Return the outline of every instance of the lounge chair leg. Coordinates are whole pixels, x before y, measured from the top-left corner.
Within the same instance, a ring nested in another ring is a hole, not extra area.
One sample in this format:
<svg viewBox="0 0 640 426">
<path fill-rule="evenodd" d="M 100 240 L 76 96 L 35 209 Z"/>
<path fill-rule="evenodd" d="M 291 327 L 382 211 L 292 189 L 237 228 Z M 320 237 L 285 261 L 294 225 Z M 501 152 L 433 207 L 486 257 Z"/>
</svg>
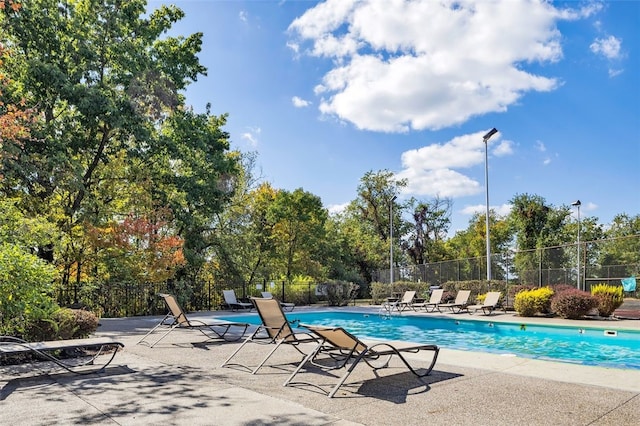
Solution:
<svg viewBox="0 0 640 426">
<path fill-rule="evenodd" d="M 170 327 L 168 331 L 164 333 L 161 337 L 152 344 L 149 346 L 152 348 L 158 343 L 162 340 L 177 327 L 180 326 L 177 324 L 175 325 Z"/>
<path fill-rule="evenodd" d="M 324 342 L 320 342 L 300 363 L 294 371 L 287 379 L 283 384 L 283 386 L 287 386 L 291 381 L 300 371 L 312 358 L 316 356 L 319 350 L 321 349 Z"/>
<path fill-rule="evenodd" d="M 358 355 L 358 356 L 354 361 L 347 369 L 347 370 L 340 380 L 330 392 L 327 397 L 332 398 L 339 389 L 344 383 L 359 362 L 364 356 L 368 351 L 364 351 Z"/>
<path fill-rule="evenodd" d="M 279 347 L 285 340 L 281 339 L 275 346 L 259 364 L 252 372 L 252 374 L 256 374 L 257 372 L 266 362 Z"/>
<path fill-rule="evenodd" d="M 220 367 L 224 367 L 229 364 L 232 358 L 233 358 L 241 351 L 243 347 L 253 339 L 258 332 L 260 330 L 258 329 L 241 344 L 226 360 L 222 363 Z"/>
<path fill-rule="evenodd" d="M 168 319 L 166 318 L 173 317 L 170 312 L 162 319 L 163 320 L 154 327 L 137 342 L 136 343 L 136 344 L 140 344 L 142 342 L 157 329 L 161 326 L 165 325 L 164 322 Z"/>
</svg>

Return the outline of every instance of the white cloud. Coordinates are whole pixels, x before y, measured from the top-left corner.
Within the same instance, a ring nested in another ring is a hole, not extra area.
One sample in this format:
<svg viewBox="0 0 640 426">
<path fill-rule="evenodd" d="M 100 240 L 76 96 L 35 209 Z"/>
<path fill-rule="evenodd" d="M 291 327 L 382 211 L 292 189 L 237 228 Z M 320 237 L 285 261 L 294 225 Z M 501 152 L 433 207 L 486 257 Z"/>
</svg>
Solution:
<svg viewBox="0 0 640 426">
<path fill-rule="evenodd" d="M 589 202 L 584 206 L 584 210 L 587 211 L 593 211 L 597 210 L 599 206 L 596 204 L 592 202 Z"/>
<path fill-rule="evenodd" d="M 502 156 L 511 155 L 513 152 L 512 142 L 510 141 L 503 141 L 495 147 L 492 151 L 494 155 L 498 156 Z"/>
<path fill-rule="evenodd" d="M 407 185 L 402 192 L 408 194 L 422 196 L 456 197 L 477 194 L 481 189 L 480 183 L 454 169 L 468 168 L 484 162 L 484 144 L 482 138 L 486 130 L 457 137 L 445 143 L 428 145 L 419 149 L 405 151 L 401 157 L 403 170 L 396 174 L 396 179 L 407 179 Z M 511 143 L 506 141 L 500 141 L 500 134 L 489 140 L 489 146 L 496 143 L 498 154 L 507 155 L 512 153 Z"/>
<path fill-rule="evenodd" d="M 561 35 L 557 28 L 558 21 L 582 19 L 598 12 L 603 7 L 597 4 L 577 9 L 558 9 L 550 2 L 533 0 L 519 1 L 474 1 L 446 2 L 395 0 L 377 1 L 327 0 L 308 10 L 290 24 L 289 29 L 297 53 L 304 45 L 306 54 L 333 59 L 334 64 L 314 89 L 320 97 L 319 108 L 322 113 L 353 124 L 360 129 L 388 132 L 406 132 L 410 130 L 437 129 L 465 122 L 472 117 L 492 112 L 503 112 L 528 92 L 552 91 L 560 85 L 558 79 L 528 72 L 526 65 L 535 62 L 553 62 L 562 59 Z"/>
<path fill-rule="evenodd" d="M 239 13 L 239 18 L 241 21 L 246 23 L 248 20 L 248 15 L 246 11 L 242 10 Z"/>
<path fill-rule="evenodd" d="M 246 141 L 247 141 L 250 147 L 253 148 L 257 147 L 259 140 L 258 138 L 261 132 L 261 128 L 250 128 L 245 132 L 241 134 L 241 138 Z"/>
<path fill-rule="evenodd" d="M 546 157 L 543 161 L 543 165 L 545 166 L 551 163 L 552 161 L 550 157 Z"/>
<path fill-rule="evenodd" d="M 300 108 L 306 107 L 310 105 L 312 103 L 297 96 L 294 96 L 293 98 L 292 96 L 292 102 L 295 107 Z"/>
<path fill-rule="evenodd" d="M 623 73 L 624 70 L 622 69 L 616 69 L 610 68 L 608 72 L 609 77 L 613 78 Z"/>
<path fill-rule="evenodd" d="M 462 214 L 471 215 L 478 214 L 485 215 L 486 209 L 486 205 L 481 204 L 477 205 L 465 206 L 461 211 Z M 497 206 L 490 206 L 490 210 L 495 212 L 498 216 L 503 217 L 507 215 L 512 211 L 513 205 L 509 204 L 504 204 Z"/>
<path fill-rule="evenodd" d="M 344 203 L 342 204 L 334 204 L 329 206 L 328 209 L 329 214 L 339 214 L 343 212 L 347 207 L 350 203 Z"/>
<path fill-rule="evenodd" d="M 536 141 L 535 145 L 537 150 L 541 152 L 545 152 L 546 151 L 546 147 L 543 142 L 539 141 Z"/>
<path fill-rule="evenodd" d="M 610 36 L 604 39 L 598 38 L 590 45 L 590 48 L 593 53 L 603 55 L 606 59 L 613 60 L 621 58 L 621 40 L 613 36 Z"/>
</svg>

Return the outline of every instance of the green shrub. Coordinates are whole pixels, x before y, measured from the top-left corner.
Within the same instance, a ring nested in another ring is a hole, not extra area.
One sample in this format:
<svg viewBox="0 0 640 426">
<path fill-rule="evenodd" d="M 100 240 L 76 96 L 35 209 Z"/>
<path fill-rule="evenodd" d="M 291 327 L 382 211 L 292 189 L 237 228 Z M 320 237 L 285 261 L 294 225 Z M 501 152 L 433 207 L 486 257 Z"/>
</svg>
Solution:
<svg viewBox="0 0 640 426">
<path fill-rule="evenodd" d="M 563 318 L 572 319 L 577 319 L 581 318 L 597 305 L 597 300 L 589 293 L 573 288 L 558 293 L 551 299 L 551 307 L 553 312 L 554 312 Z"/>
<path fill-rule="evenodd" d="M 98 326 L 98 318 L 93 312 L 81 309 L 76 309 L 63 308 L 55 310 L 48 318 L 41 318 L 26 325 L 24 336 L 25 340 L 31 341 L 54 340 L 58 340 L 78 338 L 83 338 L 88 336 L 96 330 Z"/>
<path fill-rule="evenodd" d="M 620 286 L 614 286 L 603 283 L 599 283 L 591 288 L 591 294 L 596 298 L 598 314 L 603 317 L 608 317 L 612 315 L 615 310 L 621 306 L 624 300 L 623 293 L 623 288 Z"/>
<path fill-rule="evenodd" d="M 23 336 L 28 324 L 49 318 L 52 312 L 58 308 L 51 295 L 52 289 L 52 283 L 55 277 L 55 268 L 44 261 L 13 244 L 1 243 L 0 248 L 0 334 L 16 336 Z"/>
<path fill-rule="evenodd" d="M 319 292 L 326 296 L 329 306 L 345 306 L 354 298 L 357 293 L 359 286 L 354 283 L 336 280 L 325 282 L 317 285 Z"/>
<path fill-rule="evenodd" d="M 543 287 L 529 290 L 522 290 L 515 295 L 514 308 L 520 316 L 533 316 L 538 313 L 543 313 L 545 314 L 550 312 L 551 304 L 551 299 L 554 293 L 550 287 Z"/>
<path fill-rule="evenodd" d="M 514 308 L 518 315 L 525 317 L 533 316 L 538 312 L 536 304 L 536 299 L 531 290 L 522 290 L 515 295 L 514 304 Z"/>
</svg>

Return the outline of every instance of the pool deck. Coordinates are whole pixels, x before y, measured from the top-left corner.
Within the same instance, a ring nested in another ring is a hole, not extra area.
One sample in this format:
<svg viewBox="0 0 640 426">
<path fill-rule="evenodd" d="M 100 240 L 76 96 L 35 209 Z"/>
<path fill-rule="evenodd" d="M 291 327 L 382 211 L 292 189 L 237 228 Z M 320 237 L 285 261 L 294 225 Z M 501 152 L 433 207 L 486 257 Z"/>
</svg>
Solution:
<svg viewBox="0 0 640 426">
<path fill-rule="evenodd" d="M 330 399 L 313 387 L 282 387 L 283 383 L 301 357 L 291 347 L 281 347 L 258 374 L 252 375 L 240 368 L 221 368 L 220 364 L 241 344 L 207 340 L 197 331 L 176 330 L 154 348 L 135 344 L 160 318 L 155 316 L 118 319 L 103 319 L 97 335 L 114 337 L 126 345 L 105 372 L 81 376 L 29 366 L 0 366 L 0 424 L 38 425 L 58 424 L 151 425 L 161 424 L 180 425 L 415 425 L 625 425 L 640 424 L 640 370 L 622 370 L 473 352 L 442 349 L 433 373 L 420 381 L 396 363 L 379 373 L 379 379 L 366 365 L 358 366 L 334 399 Z M 605 328 L 640 330 L 640 320 L 593 320 L 573 321 L 550 318 L 519 318 L 510 313 L 499 312 L 492 316 L 460 314 L 447 316 L 467 319 L 592 326 Z M 264 356 L 266 347 L 252 343 L 245 348 L 240 359 L 255 364 Z M 336 380 L 332 375 L 304 374 L 325 390 Z M 378 313 L 378 307 L 349 307 L 340 309 Z M 201 312 L 189 317 L 205 319 L 220 312 Z M 410 360 L 419 367 L 427 364 L 420 356 L 412 355 Z"/>
</svg>

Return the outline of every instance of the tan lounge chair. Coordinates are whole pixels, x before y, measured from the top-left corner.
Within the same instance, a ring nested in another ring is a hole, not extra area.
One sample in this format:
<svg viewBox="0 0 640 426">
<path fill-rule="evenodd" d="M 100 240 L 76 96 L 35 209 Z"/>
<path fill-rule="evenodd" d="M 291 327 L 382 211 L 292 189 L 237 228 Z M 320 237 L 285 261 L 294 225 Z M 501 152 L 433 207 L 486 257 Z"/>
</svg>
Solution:
<svg viewBox="0 0 640 426">
<path fill-rule="evenodd" d="M 422 303 L 416 303 L 412 304 L 412 308 L 424 308 L 428 312 L 433 312 L 437 309 L 441 313 L 439 305 L 441 304 L 442 298 L 444 294 L 444 289 L 436 289 L 432 291 L 432 292 L 429 300 Z M 431 308 L 431 310 L 428 309 Z"/>
<path fill-rule="evenodd" d="M 248 309 L 250 312 L 253 308 L 255 306 L 251 303 L 241 302 L 237 300 L 234 289 L 229 290 L 223 290 L 223 296 L 226 304 L 232 311 L 236 311 L 242 309 Z"/>
<path fill-rule="evenodd" d="M 478 311 L 478 310 L 482 310 L 485 315 L 489 315 L 497 308 L 500 301 L 501 292 L 488 292 L 486 296 L 483 304 L 479 304 L 473 305 L 467 307 L 469 313 L 471 314 Z"/>
<path fill-rule="evenodd" d="M 0 336 L 0 354 L 4 357 L 18 355 L 22 356 L 27 353 L 33 354 L 39 358 L 52 362 L 70 372 L 76 374 L 90 374 L 102 371 L 109 365 L 114 358 L 119 349 L 125 345 L 108 337 L 100 337 L 52 341 L 30 342 L 11 336 Z M 87 360 L 80 362 L 76 362 L 78 357 L 71 359 L 61 359 L 55 355 L 62 350 L 83 350 L 88 348 L 89 352 L 82 352 L 82 356 L 86 356 Z M 111 350 L 110 357 L 106 358 L 106 361 L 96 366 L 95 362 L 99 355 L 107 352 Z M 91 368 L 85 369 L 90 364 Z"/>
<path fill-rule="evenodd" d="M 261 319 L 262 323 L 224 362 L 221 367 L 233 365 L 241 366 L 250 370 L 254 375 L 258 371 L 281 345 L 290 345 L 304 356 L 306 352 L 299 348 L 300 344 L 317 342 L 317 338 L 305 332 L 294 332 L 289 321 L 286 317 L 282 308 L 278 301 L 274 299 L 258 298 L 251 298 Z M 253 343 L 269 345 L 273 345 L 272 349 L 256 367 L 250 367 L 246 365 L 237 363 L 231 363 L 231 360 L 249 343 Z"/>
<path fill-rule="evenodd" d="M 413 305 L 416 293 L 416 291 L 405 291 L 402 298 L 396 301 L 389 301 L 384 303 L 383 306 L 384 309 L 389 312 L 393 311 L 395 308 L 399 312 L 401 312 L 408 308 L 414 309 Z"/>
<path fill-rule="evenodd" d="M 153 347 L 162 340 L 175 329 L 194 329 L 199 331 L 208 338 L 220 338 L 229 341 L 241 340 L 249 325 L 245 323 L 221 322 L 207 322 L 196 320 L 190 320 L 178 303 L 173 295 L 161 293 L 157 295 L 162 298 L 169 311 L 161 321 L 135 344 L 141 343 L 159 328 L 168 326 L 168 330 L 157 340 L 149 347 Z M 232 334 L 228 334 L 232 328 L 242 329 L 241 333 Z"/>
<path fill-rule="evenodd" d="M 455 313 L 459 313 L 464 310 L 467 310 L 468 301 L 470 296 L 471 292 L 470 290 L 459 290 L 457 294 L 454 302 L 442 304 L 439 305 L 439 309 L 443 308 L 447 308 L 451 310 L 451 312 Z"/>
<path fill-rule="evenodd" d="M 291 382 L 300 371 L 308 363 L 325 371 L 346 368 L 346 372 L 327 395 L 332 398 L 358 364 L 362 360 L 375 371 L 388 367 L 389 362 L 394 355 L 398 357 L 412 373 L 418 377 L 429 375 L 435 365 L 439 351 L 438 346 L 430 344 L 412 345 L 380 343 L 369 346 L 342 328 L 331 328 L 308 325 L 304 325 L 311 333 L 317 335 L 320 341 L 314 350 L 309 353 L 285 382 L 284 386 L 292 384 L 305 384 L 314 386 L 313 384 L 304 382 Z M 422 350 L 433 351 L 433 356 L 430 364 L 424 372 L 418 372 L 405 358 L 402 353 L 416 353 Z M 319 357 L 322 355 L 329 355 L 326 357 Z"/>
<path fill-rule="evenodd" d="M 284 302 L 279 302 L 284 311 L 293 311 L 296 305 L 294 303 Z M 273 299 L 273 297 L 272 293 L 264 291 L 263 293 L 262 291 L 262 297 L 268 299 Z"/>
</svg>

